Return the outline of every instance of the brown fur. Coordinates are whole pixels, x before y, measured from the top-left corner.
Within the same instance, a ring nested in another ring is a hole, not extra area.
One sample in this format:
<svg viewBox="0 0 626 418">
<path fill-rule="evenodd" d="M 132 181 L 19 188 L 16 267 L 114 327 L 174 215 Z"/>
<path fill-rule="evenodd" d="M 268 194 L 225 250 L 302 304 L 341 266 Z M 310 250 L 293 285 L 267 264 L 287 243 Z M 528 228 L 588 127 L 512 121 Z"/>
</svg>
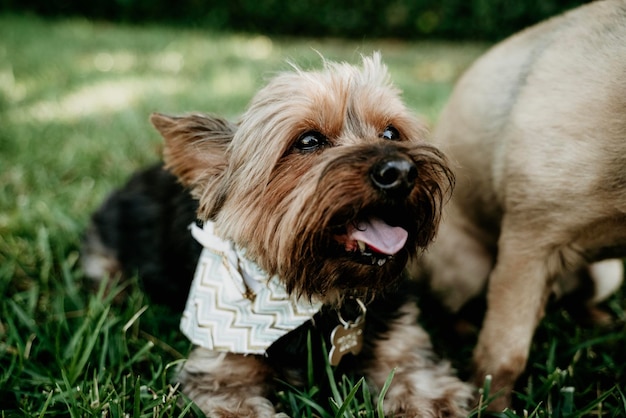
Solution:
<svg viewBox="0 0 626 418">
<path fill-rule="evenodd" d="M 247 254 L 267 272 L 284 278 L 289 290 L 308 297 L 323 295 L 329 302 L 338 280 L 348 278 L 342 266 L 324 256 L 319 250 L 331 246 L 329 230 L 355 218 L 369 202 L 375 201 L 377 192 L 365 182 L 374 159 L 381 153 L 391 155 L 406 154 L 414 161 L 421 176 L 417 187 L 401 210 L 400 216 L 412 219 L 417 224 L 411 238 L 418 247 L 425 247 L 434 236 L 439 220 L 442 198 L 449 192 L 451 176 L 442 154 L 435 148 L 423 142 L 415 145 L 425 134 L 424 128 L 405 108 L 383 72 L 371 61 L 366 61 L 366 69 L 361 73 L 351 66 L 328 63 L 328 71 L 317 73 L 290 72 L 277 78 L 258 93 L 237 128 L 220 119 L 195 115 L 188 118 L 173 118 L 158 114 L 153 115 L 152 122 L 166 139 L 165 158 L 167 166 L 200 200 L 199 218 L 216 220 L 223 237 L 246 244 Z M 355 286 L 357 291 L 370 293 L 387 284 L 385 278 L 398 276 L 413 249 L 400 256 L 403 262 L 391 263 L 375 271 L 364 267 L 353 276 L 359 280 L 341 283 L 342 287 Z M 290 147 L 299 135 L 310 130 L 323 132 L 332 142 L 325 152 L 312 155 L 293 152 Z M 403 133 L 403 141 L 389 145 L 380 143 L 379 134 L 390 124 Z M 258 208 L 272 208 L 271 214 Z"/>
<path fill-rule="evenodd" d="M 526 30 L 499 44 L 477 61 L 458 83 L 435 131 L 436 143 L 452 158 L 458 183 L 436 243 L 429 252 L 426 266 L 432 277 L 432 285 L 450 309 L 456 310 L 487 286 L 487 312 L 474 355 L 477 384 L 489 373 L 493 376 L 493 388 L 504 395 L 490 406 L 500 410 L 508 404 L 510 393 L 516 380 L 525 367 L 533 333 L 542 317 L 549 294 L 555 290 L 566 291 L 570 283 L 588 269 L 601 296 L 591 299 L 594 304 L 620 285 L 623 273 L 620 260 L 607 261 L 609 269 L 599 270 L 597 261 L 626 255 L 626 81 L 626 2 L 621 0 L 595 2 Z"/>
<path fill-rule="evenodd" d="M 378 55 L 363 60 L 363 69 L 344 64 L 326 63 L 324 70 L 314 72 L 292 71 L 278 76 L 257 94 L 237 125 L 212 116 L 194 115 L 176 118 L 155 113 L 151 120 L 165 139 L 165 159 L 168 168 L 200 199 L 199 218 L 213 220 L 220 235 L 246 249 L 246 254 L 270 274 L 277 274 L 291 293 L 325 301 L 325 307 L 309 328 L 321 330 L 347 297 L 362 297 L 369 302 L 365 333 L 369 341 L 351 364 L 366 375 L 374 390 L 380 390 L 391 369 L 398 366 L 397 378 L 385 400 L 386 414 L 398 416 L 464 416 L 472 387 L 455 378 L 447 363 L 435 359 L 428 336 L 417 324 L 417 308 L 406 306 L 395 312 L 406 298 L 408 304 L 415 304 L 404 291 L 382 300 L 403 280 L 402 273 L 408 259 L 430 243 L 436 231 L 444 198 L 450 192 L 453 180 L 444 155 L 423 140 L 425 133 L 422 125 L 406 109 L 392 85 Z M 268 398 L 276 376 L 298 385 L 301 375 L 285 368 L 286 357 L 265 357 L 213 352 L 196 347 L 179 374 L 184 390 L 208 415 L 220 417 L 268 417 L 276 414 Z M 406 246 L 382 265 L 358 263 L 345 253 L 335 236 L 348 226 L 374 214 L 407 229 L 409 236 Z M 390 158 L 410 165 L 416 175 L 400 196 L 373 187 L 372 172 L 378 164 Z M 321 148 L 302 151 L 297 145 L 302 134 L 312 131 L 321 133 L 328 141 Z M 392 140 L 380 137 L 392 125 L 400 135 Z M 295 346 L 289 342 L 286 349 L 293 351 Z M 306 366 L 304 358 L 297 367 Z"/>
<path fill-rule="evenodd" d="M 403 314 L 398 317 L 388 332 L 378 340 L 374 349 L 378 361 L 371 365 L 365 372 L 375 388 L 382 388 L 390 372 L 395 367 L 394 385 L 390 387 L 384 407 L 386 415 L 413 417 L 419 416 L 448 417 L 462 416 L 465 412 L 458 403 L 457 393 L 464 390 L 464 385 L 453 376 L 449 363 L 439 361 L 433 354 L 428 334 L 421 328 L 412 326 L 418 314 L 415 304 L 405 304 L 399 311 Z M 438 401 L 434 402 L 429 397 L 424 398 L 425 391 Z"/>
<path fill-rule="evenodd" d="M 184 383 L 185 394 L 192 399 L 207 414 L 212 412 L 216 417 L 273 417 L 275 413 L 273 405 L 267 398 L 272 388 L 272 370 L 263 360 L 260 356 L 252 355 L 245 356 L 231 353 L 213 351 L 201 348 L 196 348 L 191 353 L 177 379 Z"/>
</svg>

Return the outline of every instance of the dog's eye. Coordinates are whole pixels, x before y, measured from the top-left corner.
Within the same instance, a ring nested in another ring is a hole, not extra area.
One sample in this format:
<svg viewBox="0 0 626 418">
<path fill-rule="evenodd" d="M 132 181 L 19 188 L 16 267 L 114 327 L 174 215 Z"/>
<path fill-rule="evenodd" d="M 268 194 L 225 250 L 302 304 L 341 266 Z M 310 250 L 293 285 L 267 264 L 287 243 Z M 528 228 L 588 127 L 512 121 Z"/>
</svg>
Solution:
<svg viewBox="0 0 626 418">
<path fill-rule="evenodd" d="M 400 135 L 398 130 L 394 127 L 390 125 L 386 127 L 381 136 L 383 139 L 390 140 L 396 140 L 396 141 L 400 139 Z"/>
<path fill-rule="evenodd" d="M 315 131 L 308 131 L 301 135 L 298 139 L 294 145 L 296 149 L 302 152 L 309 152 L 314 151 L 326 145 L 328 141 L 326 137 L 319 132 Z"/>
</svg>

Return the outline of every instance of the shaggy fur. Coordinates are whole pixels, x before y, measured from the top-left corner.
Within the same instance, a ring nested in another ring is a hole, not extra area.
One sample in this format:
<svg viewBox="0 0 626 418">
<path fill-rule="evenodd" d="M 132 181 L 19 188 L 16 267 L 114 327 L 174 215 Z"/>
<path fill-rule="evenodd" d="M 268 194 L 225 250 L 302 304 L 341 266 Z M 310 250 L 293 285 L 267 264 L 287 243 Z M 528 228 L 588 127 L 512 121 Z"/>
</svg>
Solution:
<svg viewBox="0 0 626 418">
<path fill-rule="evenodd" d="M 433 287 L 451 310 L 458 311 L 467 301 L 487 288 L 487 312 L 474 354 L 476 383 L 480 384 L 487 373 L 493 376 L 492 389 L 504 394 L 490 406 L 499 410 L 509 405 L 509 396 L 516 380 L 525 367 L 532 337 L 551 292 L 564 293 L 576 287 L 572 282 L 591 277 L 597 292 L 586 295 L 590 304 L 597 303 L 619 287 L 623 274 L 622 261 L 609 259 L 626 255 L 626 47 L 626 2 L 620 0 L 595 2 L 521 32 L 490 50 L 462 77 L 441 117 L 434 135 L 436 142 L 451 158 L 458 182 L 437 241 L 428 253 L 426 267 L 430 271 Z"/>
<path fill-rule="evenodd" d="M 311 335 L 315 364 L 323 364 L 322 341 L 329 347 L 331 330 L 338 324 L 338 312 L 350 319 L 360 314 L 353 299 L 360 298 L 367 303 L 363 350 L 356 355 L 349 354 L 342 358 L 339 369 L 365 375 L 374 393 L 382 387 L 391 369 L 397 368 L 393 382 L 383 404 L 387 415 L 417 417 L 464 416 L 473 388 L 454 377 L 449 365 L 435 357 L 428 335 L 417 325 L 416 291 L 403 274 L 406 263 L 431 242 L 437 230 L 442 202 L 451 191 L 453 179 L 443 154 L 424 141 L 424 128 L 404 106 L 378 55 L 363 60 L 363 68 L 327 62 L 321 71 L 305 72 L 297 69 L 277 76 L 255 96 L 239 123 L 233 124 L 221 118 L 199 114 L 177 117 L 154 114 L 151 121 L 165 139 L 165 164 L 198 202 L 198 219 L 213 221 L 220 236 L 244 248 L 247 256 L 269 274 L 278 276 L 292 295 L 323 301 L 324 305 L 314 318 L 272 344 L 264 356 L 217 352 L 195 347 L 178 377 L 183 389 L 208 415 L 216 417 L 272 417 L 276 412 L 271 399 L 277 378 L 297 386 L 306 382 L 307 337 Z M 347 231 L 365 220 L 375 218 L 408 232 L 407 242 L 394 256 L 358 252 Z M 95 230 L 102 230 L 106 223 L 100 223 Z M 107 251 L 119 254 L 115 246 Z M 102 238 L 93 242 L 112 242 Z M 326 379 L 319 374 L 320 385 Z"/>
<path fill-rule="evenodd" d="M 81 260 L 86 275 L 91 278 L 97 287 L 104 278 L 121 275 L 123 280 L 137 274 L 141 279 L 141 285 L 154 302 L 167 305 L 178 311 L 183 309 L 202 246 L 190 237 L 188 227 L 196 218 L 198 204 L 170 172 L 164 170 L 162 164 L 158 164 L 137 173 L 120 189 L 112 193 L 92 217 L 91 224 L 83 237 Z"/>
</svg>

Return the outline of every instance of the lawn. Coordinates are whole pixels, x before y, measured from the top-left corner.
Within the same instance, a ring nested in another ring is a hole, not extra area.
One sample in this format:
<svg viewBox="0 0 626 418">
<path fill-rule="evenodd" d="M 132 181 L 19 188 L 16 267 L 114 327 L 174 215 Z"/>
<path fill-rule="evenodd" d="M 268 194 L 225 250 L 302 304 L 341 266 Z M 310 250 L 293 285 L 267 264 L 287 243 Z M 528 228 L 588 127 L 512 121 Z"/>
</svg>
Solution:
<svg viewBox="0 0 626 418">
<path fill-rule="evenodd" d="M 118 417 L 202 415 L 172 387 L 171 374 L 189 350 L 189 343 L 178 334 L 176 314 L 148 302 L 133 282 L 125 284 L 127 297 L 121 304 L 101 292 L 91 291 L 79 268 L 77 247 L 90 214 L 110 191 L 121 184 L 134 170 L 159 159 L 161 139 L 148 122 L 150 112 L 181 113 L 200 110 L 236 118 L 255 91 L 275 72 L 288 69 L 290 60 L 307 69 L 320 66 L 320 54 L 331 59 L 359 62 L 359 55 L 380 50 L 408 105 L 433 124 L 457 77 L 487 46 L 468 43 L 322 40 L 316 39 L 271 39 L 260 35 L 211 33 L 198 28 L 185 29 L 156 26 L 135 27 L 75 19 L 51 21 L 31 17 L 0 15 L 0 406 L 1 416 L 85 416 Z M 515 396 L 516 413 L 507 411 L 506 416 L 626 416 L 626 333 L 622 309 L 626 304 L 623 290 L 605 305 L 619 320 L 615 326 L 603 330 L 578 325 L 566 311 L 552 308 L 538 332 L 527 374 L 522 378 Z M 335 416 L 334 403 L 317 398 L 314 385 L 301 392 L 286 389 L 278 395 L 291 416 Z M 360 386 L 354 399 L 347 394 L 359 382 L 358 377 L 338 378 L 335 404 L 347 401 L 347 416 L 376 416 L 367 392 Z M 449 347 L 436 320 L 427 310 L 423 316 L 443 354 L 450 356 L 461 371 L 467 366 L 472 344 Z"/>
</svg>

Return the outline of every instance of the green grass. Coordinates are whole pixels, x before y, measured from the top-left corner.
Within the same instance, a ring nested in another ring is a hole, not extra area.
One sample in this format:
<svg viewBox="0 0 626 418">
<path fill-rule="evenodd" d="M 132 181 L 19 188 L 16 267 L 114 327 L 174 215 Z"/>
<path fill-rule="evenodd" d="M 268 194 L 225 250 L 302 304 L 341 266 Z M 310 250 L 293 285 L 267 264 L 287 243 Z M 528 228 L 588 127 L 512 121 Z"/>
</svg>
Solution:
<svg viewBox="0 0 626 418">
<path fill-rule="evenodd" d="M 367 41 L 270 39 L 260 35 L 216 34 L 197 29 L 181 30 L 155 26 L 133 27 L 76 20 L 47 21 L 31 17 L 0 16 L 0 416 L 35 416 L 166 417 L 201 414 L 170 384 L 174 369 L 187 353 L 190 345 L 178 334 L 175 316 L 165 308 L 149 304 L 133 282 L 125 284 L 123 303 L 114 303 L 111 295 L 89 291 L 77 262 L 79 239 L 89 217 L 108 192 L 121 184 L 133 170 L 159 159 L 161 139 L 148 123 L 150 112 L 180 113 L 199 110 L 236 118 L 255 91 L 273 73 L 289 68 L 287 59 L 305 68 L 320 66 L 318 52 L 331 59 L 359 62 L 359 55 L 380 49 L 395 81 L 404 92 L 407 104 L 432 124 L 458 76 L 486 45 L 433 42 Z M 517 412 L 504 415 L 516 417 L 626 416 L 626 334 L 622 310 L 626 296 L 622 293 L 609 300 L 608 308 L 621 318 L 620 325 L 608 330 L 580 327 L 564 311 L 552 310 L 538 332 L 527 372 L 516 395 Z M 338 377 L 331 401 L 321 399 L 314 383 L 303 389 L 283 388 L 278 397 L 292 416 L 378 416 L 371 395 L 358 377 Z M 438 341 L 437 319 L 423 314 L 443 353 L 450 356 L 461 369 L 467 366 L 472 344 L 451 348 Z"/>
</svg>

